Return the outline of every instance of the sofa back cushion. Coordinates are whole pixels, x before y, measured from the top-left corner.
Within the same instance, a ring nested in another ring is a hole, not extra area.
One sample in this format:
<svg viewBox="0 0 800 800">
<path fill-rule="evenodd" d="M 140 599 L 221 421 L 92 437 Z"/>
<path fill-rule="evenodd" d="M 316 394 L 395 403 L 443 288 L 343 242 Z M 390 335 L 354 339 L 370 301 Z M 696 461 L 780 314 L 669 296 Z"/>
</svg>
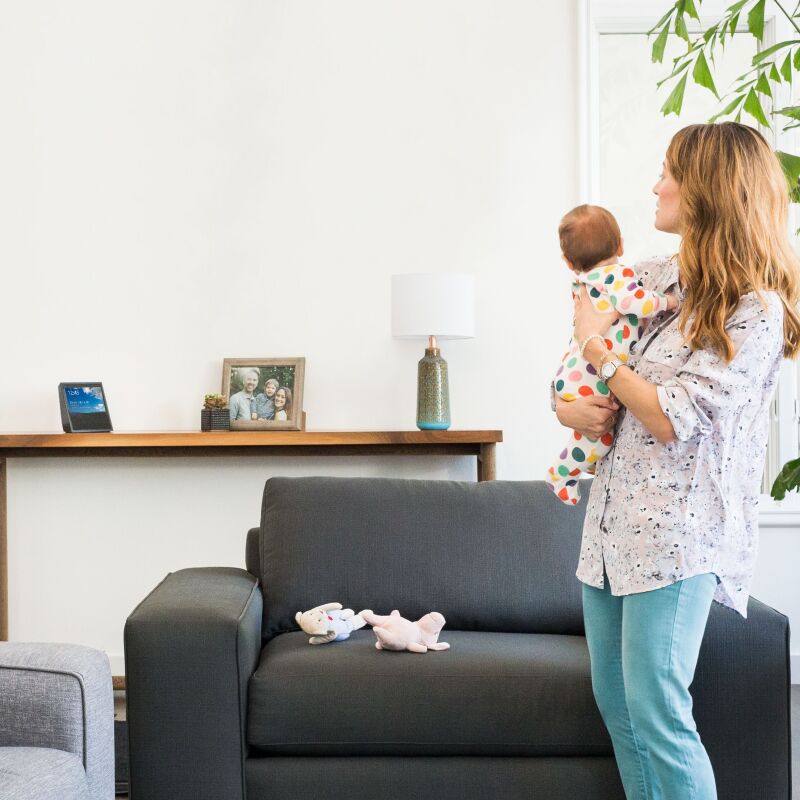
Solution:
<svg viewBox="0 0 800 800">
<path fill-rule="evenodd" d="M 582 481 L 582 500 L 578 506 L 566 506 L 549 491 L 544 482 L 489 481 L 480 483 L 424 480 L 310 477 L 268 479 L 263 496 L 259 562 L 264 600 L 264 637 L 296 629 L 295 614 L 328 602 L 339 602 L 357 612 L 367 608 L 384 615 L 397 608 L 405 618 L 416 619 L 432 610 L 444 614 L 448 629 L 511 632 L 583 634 L 581 585 L 575 575 L 579 556 L 581 530 L 590 481 Z"/>
</svg>

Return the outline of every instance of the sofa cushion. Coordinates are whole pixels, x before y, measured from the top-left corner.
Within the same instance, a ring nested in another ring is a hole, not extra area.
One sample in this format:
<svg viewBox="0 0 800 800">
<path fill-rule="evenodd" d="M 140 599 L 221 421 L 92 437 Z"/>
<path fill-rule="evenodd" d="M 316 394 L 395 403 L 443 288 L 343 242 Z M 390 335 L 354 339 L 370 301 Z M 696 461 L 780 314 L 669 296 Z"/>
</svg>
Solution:
<svg viewBox="0 0 800 800">
<path fill-rule="evenodd" d="M 581 584 L 574 575 L 579 559 L 581 531 L 590 481 L 582 482 L 583 495 L 579 506 L 566 506 L 541 482 L 492 481 L 483 483 L 366 478 L 316 478 L 271 478 L 266 484 L 263 499 L 259 566 L 264 596 L 264 637 L 297 629 L 294 614 L 327 602 L 338 602 L 357 611 L 368 608 L 382 615 L 396 608 L 406 617 L 413 620 L 435 609 L 446 617 L 448 629 L 572 634 L 583 635 Z"/>
<path fill-rule="evenodd" d="M 375 637 L 370 628 L 354 632 L 347 641 L 312 646 L 304 632 L 281 634 L 263 648 L 259 666 L 249 682 L 248 743 L 264 753 L 280 755 L 469 755 L 528 756 L 611 755 L 611 743 L 593 698 L 588 650 L 583 636 L 473 632 L 444 630 L 440 639 L 451 643 L 451 650 L 422 654 L 376 650 Z"/>
<path fill-rule="evenodd" d="M 34 747 L 0 747 L 0 797 L 18 800 L 89 800 L 91 796 L 86 775 L 80 757 L 75 754 L 52 748 Z"/>
</svg>

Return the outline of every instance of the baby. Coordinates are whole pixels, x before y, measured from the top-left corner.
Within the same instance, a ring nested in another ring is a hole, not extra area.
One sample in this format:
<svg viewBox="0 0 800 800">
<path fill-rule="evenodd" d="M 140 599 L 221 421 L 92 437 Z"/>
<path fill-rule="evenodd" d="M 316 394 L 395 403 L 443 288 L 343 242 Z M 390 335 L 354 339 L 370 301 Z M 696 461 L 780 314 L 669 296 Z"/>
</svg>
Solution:
<svg viewBox="0 0 800 800">
<path fill-rule="evenodd" d="M 623 314 L 609 326 L 604 336 L 607 347 L 620 362 L 626 363 L 632 346 L 638 341 L 644 329 L 642 319 L 676 307 L 678 299 L 660 292 L 646 290 L 632 268 L 619 264 L 618 259 L 623 253 L 623 242 L 618 224 L 610 212 L 598 206 L 580 205 L 564 216 L 558 229 L 563 259 L 574 274 L 572 297 L 578 296 L 585 284 L 595 309 L 599 312 L 609 313 L 616 310 Z M 576 505 L 580 498 L 578 479 L 581 471 L 594 475 L 597 461 L 609 451 L 614 439 L 610 431 L 598 439 L 591 439 L 574 430 L 568 443 L 559 455 L 556 463 L 547 470 L 547 485 L 566 504 Z M 554 383 L 555 392 L 566 401 L 595 394 L 609 395 L 609 389 L 591 364 L 580 355 L 580 343 L 571 339 L 569 349 L 562 358 Z"/>
</svg>

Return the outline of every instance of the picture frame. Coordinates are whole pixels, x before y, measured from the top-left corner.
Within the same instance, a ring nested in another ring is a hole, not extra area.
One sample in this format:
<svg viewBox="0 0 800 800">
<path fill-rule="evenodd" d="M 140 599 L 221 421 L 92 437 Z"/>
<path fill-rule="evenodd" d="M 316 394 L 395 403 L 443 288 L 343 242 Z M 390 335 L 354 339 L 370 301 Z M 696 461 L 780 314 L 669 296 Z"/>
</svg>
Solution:
<svg viewBox="0 0 800 800">
<path fill-rule="evenodd" d="M 276 430 L 295 431 L 304 430 L 303 396 L 305 357 L 285 358 L 226 358 L 223 362 L 222 393 L 228 401 L 232 430 Z"/>
</svg>

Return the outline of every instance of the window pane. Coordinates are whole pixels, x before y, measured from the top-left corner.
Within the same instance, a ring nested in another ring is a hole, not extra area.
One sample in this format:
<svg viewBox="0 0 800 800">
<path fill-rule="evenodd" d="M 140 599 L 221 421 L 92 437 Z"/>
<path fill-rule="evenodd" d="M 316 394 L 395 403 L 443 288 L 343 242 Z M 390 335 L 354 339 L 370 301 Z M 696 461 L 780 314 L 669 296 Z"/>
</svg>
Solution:
<svg viewBox="0 0 800 800">
<path fill-rule="evenodd" d="M 674 85 L 674 80 L 657 90 L 656 83 L 670 73 L 673 59 L 685 51 L 685 43 L 670 35 L 663 64 L 651 64 L 651 41 L 644 34 L 601 34 L 599 48 L 599 110 L 600 116 L 599 203 L 609 208 L 618 219 L 625 242 L 625 260 L 631 263 L 645 256 L 676 253 L 679 237 L 654 230 L 655 196 L 650 192 L 659 175 L 667 146 L 674 133 L 689 124 L 707 121 L 719 108 L 718 102 L 710 91 L 688 81 L 681 116 L 662 116 L 660 109 Z M 755 51 L 755 39 L 749 35 L 738 35 L 728 42 L 715 77 L 720 94 L 728 90 L 736 77 L 748 70 Z"/>
</svg>

